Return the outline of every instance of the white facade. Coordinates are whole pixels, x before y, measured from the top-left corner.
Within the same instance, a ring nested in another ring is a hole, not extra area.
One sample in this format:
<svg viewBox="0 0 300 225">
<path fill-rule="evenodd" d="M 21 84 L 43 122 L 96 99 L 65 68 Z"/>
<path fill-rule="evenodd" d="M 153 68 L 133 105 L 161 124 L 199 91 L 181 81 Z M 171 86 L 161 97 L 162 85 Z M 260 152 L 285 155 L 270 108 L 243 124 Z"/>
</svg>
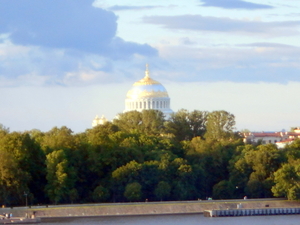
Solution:
<svg viewBox="0 0 300 225">
<path fill-rule="evenodd" d="M 244 142 L 247 143 L 256 143 L 260 142 L 263 144 L 273 143 L 274 144 L 283 140 L 283 138 L 280 132 L 273 133 L 267 133 L 262 132 L 258 133 L 244 133 Z"/>
<path fill-rule="evenodd" d="M 276 144 L 278 148 L 282 148 L 287 144 L 289 144 L 293 142 L 296 138 L 300 138 L 300 130 L 297 126 L 297 128 L 294 128 L 293 132 L 257 132 L 243 133 L 244 141 L 246 143 L 250 143 L 254 144 L 260 142 L 263 144 L 266 144 L 271 143 Z"/>
<path fill-rule="evenodd" d="M 98 114 L 94 119 L 92 123 L 92 127 L 96 127 L 98 125 L 102 125 L 107 122 L 107 119 L 102 115 L 101 119 L 100 117 L 99 119 Z"/>
</svg>

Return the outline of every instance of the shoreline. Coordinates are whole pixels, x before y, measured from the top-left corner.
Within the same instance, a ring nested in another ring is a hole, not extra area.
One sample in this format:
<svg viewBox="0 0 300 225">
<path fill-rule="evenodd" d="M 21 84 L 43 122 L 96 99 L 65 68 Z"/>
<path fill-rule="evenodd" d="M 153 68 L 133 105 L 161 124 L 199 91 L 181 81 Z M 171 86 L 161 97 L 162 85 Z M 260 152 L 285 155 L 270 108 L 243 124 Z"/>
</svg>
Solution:
<svg viewBox="0 0 300 225">
<path fill-rule="evenodd" d="M 71 216 L 57 217 L 41 217 L 42 222 L 51 222 L 63 220 L 63 221 L 67 221 L 77 219 L 87 219 L 98 218 L 102 218 L 107 217 L 105 218 L 113 217 L 111 218 L 118 217 L 135 217 L 154 216 L 168 216 L 172 215 L 176 216 L 185 215 L 197 215 L 195 214 L 203 215 L 203 212 L 199 213 L 179 213 L 173 214 L 175 213 L 165 214 L 150 214 L 132 215 L 106 215 L 88 216 L 77 216 L 69 217 Z"/>
<path fill-rule="evenodd" d="M 275 208 L 300 208 L 300 201 L 290 201 L 282 199 L 250 199 L 246 200 L 236 199 L 235 200 L 199 201 L 166 202 L 147 202 L 125 203 L 113 203 L 73 205 L 59 205 L 39 206 L 25 207 L 3 208 L 0 209 L 0 213 L 13 213 L 14 216 L 24 216 L 27 212 L 28 216 L 33 214 L 37 217 L 39 217 L 43 220 L 66 218 L 85 218 L 119 216 L 142 216 L 165 215 L 199 214 L 203 214 L 204 210 L 215 210 L 236 209 L 238 204 L 244 209 Z"/>
</svg>

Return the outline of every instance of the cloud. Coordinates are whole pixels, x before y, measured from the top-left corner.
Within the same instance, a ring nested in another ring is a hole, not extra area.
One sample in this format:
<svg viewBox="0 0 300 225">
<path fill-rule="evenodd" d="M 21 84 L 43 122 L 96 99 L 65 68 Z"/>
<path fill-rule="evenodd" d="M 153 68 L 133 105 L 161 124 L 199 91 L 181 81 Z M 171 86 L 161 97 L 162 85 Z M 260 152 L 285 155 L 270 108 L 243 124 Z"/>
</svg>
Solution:
<svg viewBox="0 0 300 225">
<path fill-rule="evenodd" d="M 79 0 L 75 1 L 71 0 L 45 0 L 41 1 L 31 0 L 24 1 L 14 0 L 2 1 L 0 7 L 1 20 L 0 21 L 0 33 L 8 33 L 11 41 L 15 44 L 27 46 L 39 46 L 51 48 L 73 49 L 85 52 L 99 54 L 108 56 L 113 55 L 118 53 L 112 51 L 113 46 L 120 43 L 116 38 L 117 22 L 117 17 L 114 13 L 98 8 L 92 6 L 93 1 L 89 0 Z M 150 45 L 140 45 L 136 44 L 135 49 L 135 53 L 142 54 L 145 52 L 156 55 L 155 50 L 149 51 Z M 135 44 L 122 41 L 124 50 L 127 44 L 131 46 Z M 118 49 L 113 50 L 118 52 Z"/>
<path fill-rule="evenodd" d="M 292 81 L 300 82 L 299 74 L 300 70 L 299 60 L 300 48 L 291 46 L 285 46 L 280 44 L 256 43 L 237 46 L 219 47 L 207 47 L 197 48 L 194 46 L 163 46 L 159 48 L 161 58 L 167 61 L 170 64 L 165 64 L 160 72 L 158 77 L 168 77 L 169 80 L 180 82 L 216 82 L 220 81 L 243 82 L 259 82 L 286 83 Z"/>
<path fill-rule="evenodd" d="M 249 35 L 249 33 L 259 35 L 269 36 L 272 35 L 281 36 L 297 34 L 299 32 L 294 29 L 300 26 L 300 20 L 277 22 L 270 22 L 254 21 L 233 19 L 227 18 L 211 17 L 207 17 L 199 15 L 180 15 L 178 16 L 152 16 L 144 17 L 143 20 L 146 23 L 162 25 L 165 28 L 171 29 L 194 30 L 198 31 L 219 32 L 232 32 L 245 34 Z"/>
<path fill-rule="evenodd" d="M 179 41 L 179 43 L 183 44 L 184 45 L 193 45 L 197 43 L 195 42 L 190 40 L 190 38 L 186 37 L 185 38 L 181 38 Z"/>
<path fill-rule="evenodd" d="M 284 44 L 276 43 L 260 42 L 256 42 L 258 43 L 243 44 L 239 44 L 235 46 L 248 47 L 260 47 L 277 48 L 296 48 L 295 46 Z"/>
<path fill-rule="evenodd" d="M 161 8 L 161 6 L 134 6 L 118 5 L 113 5 L 115 6 L 111 6 L 106 9 L 113 11 L 118 11 L 133 10 L 146 10 L 158 8 Z"/>
<path fill-rule="evenodd" d="M 83 54 L 80 52 L 74 50 L 54 49 L 32 46 L 13 45 L 12 43 L 8 43 L 4 44 L 0 44 L 0 87 L 15 86 L 51 86 L 55 85 L 62 86 L 81 86 L 99 83 L 109 83 L 116 82 L 118 74 L 114 74 L 114 68 L 117 64 L 112 61 L 111 59 L 100 55 L 92 54 Z M 131 48 L 131 52 L 123 53 L 119 50 L 115 52 L 113 57 L 122 59 L 128 55 L 132 54 L 136 50 Z M 114 48 L 118 48 L 118 44 L 115 44 Z M 124 47 L 121 42 L 119 46 Z M 123 62 L 128 60 L 119 60 Z"/>
<path fill-rule="evenodd" d="M 202 6 L 209 7 L 218 7 L 226 9 L 244 9 L 249 10 L 266 9 L 270 9 L 275 8 L 269 5 L 252 3 L 250 2 L 239 0 L 199 0 L 204 3 L 200 5 Z"/>
<path fill-rule="evenodd" d="M 112 57 L 116 58 L 114 59 L 119 59 L 127 57 L 136 53 L 143 55 L 150 56 L 156 56 L 158 53 L 158 51 L 149 45 L 147 44 L 139 44 L 132 42 L 125 42 L 123 39 L 116 37 L 109 46 L 112 51 Z"/>
<path fill-rule="evenodd" d="M 146 57 L 157 57 L 158 51 L 149 45 L 125 41 L 116 35 L 117 29 L 117 16 L 112 12 L 98 8 L 92 6 L 92 1 L 86 0 L 45 0 L 41 1 L 31 0 L 22 1 L 16 0 L 10 0 L 8 1 L 1 1 L 0 8 L 0 74 L 1 86 L 38 85 L 81 85 L 90 84 L 94 82 L 101 82 L 105 83 L 112 82 L 116 79 L 117 75 L 108 78 L 108 74 L 113 73 L 114 70 L 115 60 L 128 61 L 137 56 Z"/>
</svg>

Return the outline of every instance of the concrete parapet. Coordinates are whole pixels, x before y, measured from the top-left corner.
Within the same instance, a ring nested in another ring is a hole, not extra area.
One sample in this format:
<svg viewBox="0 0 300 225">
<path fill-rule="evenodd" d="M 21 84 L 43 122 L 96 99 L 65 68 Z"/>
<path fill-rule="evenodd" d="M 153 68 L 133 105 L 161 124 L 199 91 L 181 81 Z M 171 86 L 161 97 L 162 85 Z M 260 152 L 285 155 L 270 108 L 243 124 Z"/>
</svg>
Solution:
<svg viewBox="0 0 300 225">
<path fill-rule="evenodd" d="M 276 200 L 270 200 L 261 199 L 257 200 L 246 200 L 248 201 L 241 200 L 205 201 L 168 202 L 147 202 L 127 203 L 97 204 L 59 205 L 39 206 L 26 207 L 0 208 L 0 214 L 7 213 L 13 213 L 14 216 L 25 216 L 26 213 L 31 214 L 35 213 L 36 217 L 47 218 L 70 217 L 112 216 L 137 215 L 151 215 L 174 214 L 181 214 L 202 213 L 206 210 L 211 210 L 211 216 L 241 216 L 254 214 L 261 215 L 274 215 L 279 213 L 277 209 L 280 208 L 289 208 L 285 212 L 285 214 L 300 214 L 300 202 L 296 201 Z M 242 206 L 237 209 L 238 205 Z"/>
</svg>

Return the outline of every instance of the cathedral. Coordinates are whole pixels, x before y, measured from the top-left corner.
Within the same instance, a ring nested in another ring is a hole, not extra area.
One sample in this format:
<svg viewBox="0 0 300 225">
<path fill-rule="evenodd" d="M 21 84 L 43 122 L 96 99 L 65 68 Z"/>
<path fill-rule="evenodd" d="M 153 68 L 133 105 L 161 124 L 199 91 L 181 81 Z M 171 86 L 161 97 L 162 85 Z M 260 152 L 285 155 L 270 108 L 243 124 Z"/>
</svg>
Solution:
<svg viewBox="0 0 300 225">
<path fill-rule="evenodd" d="M 170 107 L 170 98 L 165 88 L 162 84 L 155 80 L 150 77 L 149 67 L 148 69 L 148 63 L 146 66 L 145 74 L 144 78 L 134 83 L 131 89 L 127 93 L 125 101 L 125 108 L 124 112 L 133 111 L 133 110 L 140 111 L 149 109 L 153 109 L 162 111 L 167 119 L 173 112 Z M 100 119 L 97 115 L 93 121 L 92 126 L 94 127 L 107 121 L 103 115 Z"/>
</svg>

